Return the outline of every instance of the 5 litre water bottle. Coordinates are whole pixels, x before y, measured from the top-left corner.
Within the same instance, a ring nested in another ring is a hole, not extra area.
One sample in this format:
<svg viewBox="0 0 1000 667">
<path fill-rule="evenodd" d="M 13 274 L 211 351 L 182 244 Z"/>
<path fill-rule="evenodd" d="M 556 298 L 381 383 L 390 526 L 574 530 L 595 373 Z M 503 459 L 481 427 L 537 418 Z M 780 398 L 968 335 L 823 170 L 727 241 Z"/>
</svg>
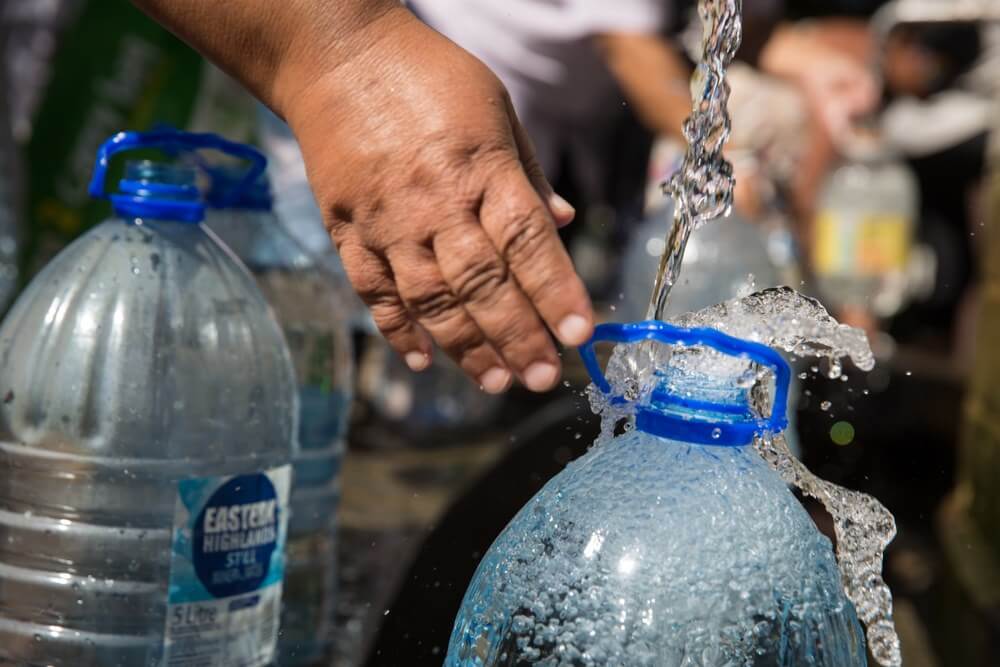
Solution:
<svg viewBox="0 0 1000 667">
<path fill-rule="evenodd" d="M 610 418 L 594 448 L 549 482 L 514 518 L 481 561 L 456 620 L 446 661 L 449 667 L 545 664 L 670 667 L 719 666 L 852 667 L 866 664 L 862 631 L 852 605 L 845 597 L 832 549 L 782 480 L 753 449 L 752 439 L 783 430 L 790 369 L 774 350 L 708 329 L 680 329 L 656 321 L 635 325 L 602 325 L 594 340 L 621 343 L 605 377 L 597 365 L 592 342 L 581 350 L 600 397 L 611 414 L 629 417 L 628 427 L 615 436 Z M 750 393 L 764 390 L 762 367 L 774 374 L 772 415 L 761 419 L 750 406 Z"/>
<path fill-rule="evenodd" d="M 208 225 L 247 265 L 275 312 L 291 350 L 299 387 L 299 453 L 295 459 L 281 635 L 279 641 L 281 665 L 312 664 L 327 654 L 331 646 L 336 596 L 336 516 L 340 493 L 339 473 L 345 446 L 345 435 L 352 390 L 352 358 L 347 306 L 340 297 L 338 278 L 326 270 L 274 217 L 270 189 L 265 179 L 241 190 L 230 172 L 213 168 L 209 205 L 221 207 L 208 214 Z"/>
<path fill-rule="evenodd" d="M 295 373 L 279 327 L 251 276 L 200 222 L 204 213 L 193 170 L 168 164 L 129 162 L 117 193 L 109 195 L 117 214 L 66 247 L 31 283 L 0 327 L 0 602 L 0 665 L 75 667 L 197 666 L 255 667 L 273 664 L 277 641 L 296 416 Z M 120 133 L 102 145 L 90 193 L 102 197 L 110 156 L 129 149 L 217 149 L 251 160 L 248 178 L 257 178 L 265 166 L 255 155 L 210 135 Z"/>
</svg>

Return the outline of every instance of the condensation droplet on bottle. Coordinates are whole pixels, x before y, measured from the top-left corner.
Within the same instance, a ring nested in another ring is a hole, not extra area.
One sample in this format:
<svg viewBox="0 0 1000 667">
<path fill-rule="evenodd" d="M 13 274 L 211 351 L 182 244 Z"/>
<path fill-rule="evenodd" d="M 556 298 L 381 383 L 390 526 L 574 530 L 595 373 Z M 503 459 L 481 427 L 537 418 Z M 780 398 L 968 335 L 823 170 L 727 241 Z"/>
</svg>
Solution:
<svg viewBox="0 0 1000 667">
<path fill-rule="evenodd" d="M 821 410 L 825 412 L 829 410 L 830 409 L 832 405 L 831 401 L 826 400 L 826 401 L 821 402 L 820 407 Z"/>
<path fill-rule="evenodd" d="M 717 440 L 721 437 L 722 433 L 721 429 L 717 427 L 712 430 L 711 434 L 712 438 Z"/>
</svg>

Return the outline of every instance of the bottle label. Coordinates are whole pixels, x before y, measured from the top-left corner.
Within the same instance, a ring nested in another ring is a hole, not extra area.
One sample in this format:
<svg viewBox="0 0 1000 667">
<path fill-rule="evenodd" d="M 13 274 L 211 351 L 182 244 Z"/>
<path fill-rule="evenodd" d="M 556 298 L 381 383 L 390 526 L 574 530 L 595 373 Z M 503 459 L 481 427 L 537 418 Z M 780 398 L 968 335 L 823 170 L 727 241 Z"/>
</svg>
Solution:
<svg viewBox="0 0 1000 667">
<path fill-rule="evenodd" d="M 814 268 L 820 275 L 850 275 L 864 277 L 878 277 L 895 272 L 902 272 L 906 267 L 912 242 L 910 221 L 904 216 L 895 214 L 871 214 L 854 221 L 848 221 L 831 211 L 825 211 L 818 216 L 815 229 Z"/>
<path fill-rule="evenodd" d="M 175 513 L 165 636 L 165 666 L 170 667 L 263 667 L 274 660 L 277 643 L 285 560 L 291 466 L 287 465 L 264 472 L 230 477 L 181 480 L 179 484 Z"/>
</svg>

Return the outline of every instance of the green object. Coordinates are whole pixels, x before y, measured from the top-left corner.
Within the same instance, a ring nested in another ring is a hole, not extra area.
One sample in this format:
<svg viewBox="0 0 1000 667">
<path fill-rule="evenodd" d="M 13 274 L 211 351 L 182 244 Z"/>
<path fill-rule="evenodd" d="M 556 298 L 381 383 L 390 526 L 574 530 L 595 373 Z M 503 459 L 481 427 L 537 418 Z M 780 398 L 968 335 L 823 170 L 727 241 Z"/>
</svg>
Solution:
<svg viewBox="0 0 1000 667">
<path fill-rule="evenodd" d="M 42 100 L 27 150 L 28 180 L 27 208 L 29 223 L 21 258 L 22 280 L 26 281 L 49 259 L 77 235 L 104 219 L 108 211 L 107 203 L 89 199 L 87 189 L 96 150 L 103 141 L 120 130 L 145 130 L 160 123 L 187 128 L 195 108 L 204 69 L 200 56 L 125 0 L 88 0 L 62 40 L 53 62 L 53 77 Z M 116 169 L 109 177 L 115 183 L 120 172 Z"/>
<path fill-rule="evenodd" d="M 855 435 L 855 428 L 850 422 L 841 421 L 834 424 L 831 429 L 830 434 L 831 439 L 836 445 L 845 446 L 850 444 L 854 441 Z"/>
</svg>

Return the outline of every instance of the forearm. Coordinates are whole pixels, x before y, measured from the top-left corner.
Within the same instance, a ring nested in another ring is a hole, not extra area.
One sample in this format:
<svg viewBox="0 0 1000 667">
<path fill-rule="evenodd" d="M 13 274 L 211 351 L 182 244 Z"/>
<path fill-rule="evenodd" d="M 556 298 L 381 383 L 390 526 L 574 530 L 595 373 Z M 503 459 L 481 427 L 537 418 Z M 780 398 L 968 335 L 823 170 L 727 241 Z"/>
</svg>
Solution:
<svg viewBox="0 0 1000 667">
<path fill-rule="evenodd" d="M 686 63 L 679 53 L 661 37 L 653 35 L 625 34 L 609 34 L 598 37 L 598 45 L 604 55 L 606 63 L 621 87 L 628 101 L 633 107 L 640 121 L 649 129 L 659 135 L 666 135 L 681 138 L 683 124 L 692 111 L 689 83 L 690 72 Z"/>
<path fill-rule="evenodd" d="M 133 3 L 243 84 L 278 113 L 283 113 L 286 102 L 306 86 L 309 78 L 321 76 L 349 59 L 357 50 L 358 40 L 370 40 L 373 31 L 366 29 L 379 22 L 390 22 L 406 12 L 398 0 L 218 0 L 133 0 Z"/>
</svg>

